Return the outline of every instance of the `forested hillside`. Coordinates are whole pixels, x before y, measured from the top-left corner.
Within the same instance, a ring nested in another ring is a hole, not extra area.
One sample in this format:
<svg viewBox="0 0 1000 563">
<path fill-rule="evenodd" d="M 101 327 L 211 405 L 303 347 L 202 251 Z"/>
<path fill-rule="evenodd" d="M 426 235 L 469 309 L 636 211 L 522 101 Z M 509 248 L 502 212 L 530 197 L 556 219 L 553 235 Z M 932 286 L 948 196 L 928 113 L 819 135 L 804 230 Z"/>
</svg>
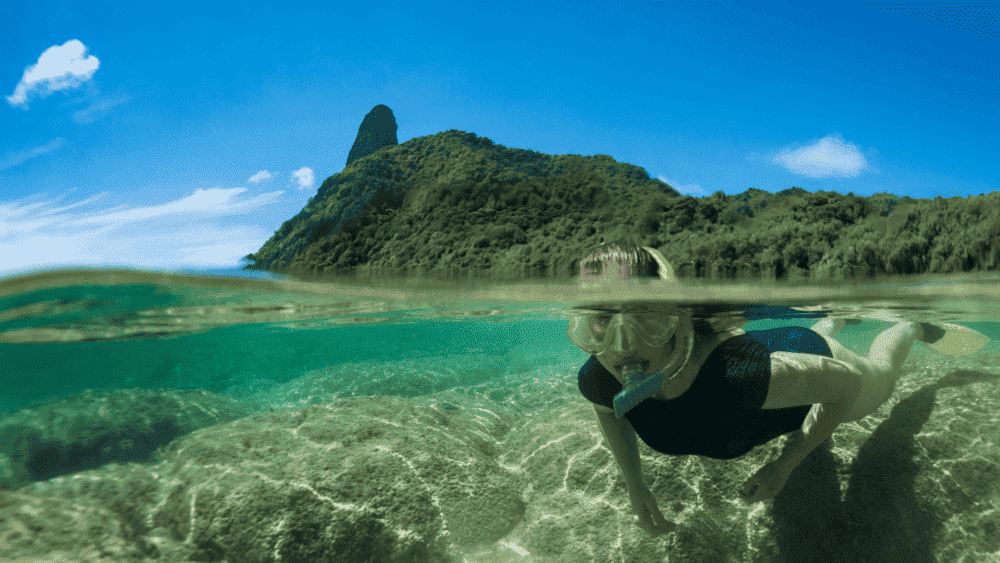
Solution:
<svg viewBox="0 0 1000 563">
<path fill-rule="evenodd" d="M 826 192 L 810 193 L 795 187 L 773 194 L 752 188 L 734 197 L 718 192 L 704 199 L 681 195 L 667 184 L 650 178 L 644 169 L 605 156 L 553 155 L 505 147 L 473 134 L 453 130 L 384 148 L 358 160 L 325 181 L 307 207 L 286 222 L 260 250 L 246 257 L 248 268 L 298 275 L 414 275 L 428 277 L 474 277 L 509 280 L 570 277 L 576 275 L 579 261 L 591 247 L 624 232 L 662 251 L 681 277 L 720 279 L 822 279 L 896 274 L 951 273 L 999 269 L 1000 193 L 966 198 L 919 200 L 882 193 L 867 197 Z"/>
</svg>

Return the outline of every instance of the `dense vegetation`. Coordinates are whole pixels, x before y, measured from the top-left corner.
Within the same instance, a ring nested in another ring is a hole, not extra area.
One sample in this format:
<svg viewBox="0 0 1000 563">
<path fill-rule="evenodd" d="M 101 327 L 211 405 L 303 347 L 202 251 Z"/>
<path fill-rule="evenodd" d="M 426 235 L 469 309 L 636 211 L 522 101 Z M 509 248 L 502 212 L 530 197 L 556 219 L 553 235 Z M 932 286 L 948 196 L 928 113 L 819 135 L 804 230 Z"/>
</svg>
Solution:
<svg viewBox="0 0 1000 563">
<path fill-rule="evenodd" d="M 683 278 L 829 279 L 897 274 L 952 273 L 999 269 L 1000 193 L 974 197 L 925 200 L 880 193 L 868 198 L 829 192 L 810 193 L 796 187 L 774 194 L 753 188 L 728 198 L 722 191 L 705 198 L 683 196 L 662 181 L 651 179 L 644 169 L 605 156 L 554 155 L 504 147 L 473 134 L 452 130 L 382 149 L 349 165 L 340 173 L 326 179 L 313 199 L 257 252 L 246 257 L 250 268 L 301 275 L 413 275 L 437 277 L 484 277 L 497 279 L 558 278 L 576 275 L 579 262 L 591 247 L 624 232 L 661 251 Z"/>
</svg>

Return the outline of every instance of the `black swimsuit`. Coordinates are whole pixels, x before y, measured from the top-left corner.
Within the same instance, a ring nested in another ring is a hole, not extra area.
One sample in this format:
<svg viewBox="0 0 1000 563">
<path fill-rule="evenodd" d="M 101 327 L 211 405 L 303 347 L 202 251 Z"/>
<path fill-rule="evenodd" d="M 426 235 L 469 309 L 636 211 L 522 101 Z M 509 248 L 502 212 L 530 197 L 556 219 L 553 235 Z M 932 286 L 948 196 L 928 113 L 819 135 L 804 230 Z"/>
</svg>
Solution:
<svg viewBox="0 0 1000 563">
<path fill-rule="evenodd" d="M 782 327 L 763 331 L 750 331 L 727 340 L 714 349 L 703 364 L 691 386 L 680 396 L 671 400 L 647 399 L 625 414 L 638 436 L 654 450 L 671 455 L 700 455 L 717 459 L 732 459 L 743 455 L 755 447 L 800 428 L 812 405 L 778 409 L 761 409 L 766 397 L 770 380 L 770 353 L 780 351 L 806 353 L 834 357 L 825 340 L 812 330 L 800 327 Z M 622 384 L 592 355 L 579 372 L 578 385 L 582 394 L 593 403 L 613 408 L 613 397 L 622 390 Z"/>
</svg>

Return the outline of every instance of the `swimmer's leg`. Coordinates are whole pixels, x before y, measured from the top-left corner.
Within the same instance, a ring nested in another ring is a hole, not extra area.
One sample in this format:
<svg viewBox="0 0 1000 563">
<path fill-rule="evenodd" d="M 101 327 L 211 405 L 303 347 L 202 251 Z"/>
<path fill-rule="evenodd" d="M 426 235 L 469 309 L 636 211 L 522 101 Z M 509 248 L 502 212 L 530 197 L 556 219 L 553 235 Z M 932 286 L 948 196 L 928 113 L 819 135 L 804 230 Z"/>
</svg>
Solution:
<svg viewBox="0 0 1000 563">
<path fill-rule="evenodd" d="M 818 333 L 823 336 L 832 337 L 847 325 L 846 320 L 841 318 L 824 318 L 812 326 L 811 330 Z"/>
<path fill-rule="evenodd" d="M 823 319 L 811 328 L 825 338 L 835 359 L 846 362 L 858 368 L 864 379 L 858 396 L 849 406 L 841 421 L 848 422 L 858 420 L 873 413 L 890 398 L 895 389 L 895 385 L 902 373 L 902 366 L 905 362 L 914 342 L 924 337 L 923 329 L 918 323 L 908 322 L 900 322 L 879 334 L 872 343 L 867 357 L 863 358 L 852 352 L 831 337 L 848 323 L 843 319 Z"/>
<path fill-rule="evenodd" d="M 867 362 L 867 359 L 859 356 L 845 347 L 832 337 L 836 334 L 848 324 L 856 324 L 861 321 L 854 321 L 850 322 L 844 319 L 836 319 L 826 318 L 814 324 L 810 329 L 822 336 L 829 346 L 834 358 L 848 363 L 856 367 L 862 371 L 875 371 Z"/>
<path fill-rule="evenodd" d="M 847 325 L 850 324 L 858 324 L 862 321 L 856 319 L 830 318 L 825 318 L 811 326 L 811 330 L 827 337 L 832 337 Z"/>
<path fill-rule="evenodd" d="M 869 351 L 868 359 L 876 368 L 882 371 L 894 373 L 898 376 L 914 342 L 923 339 L 924 331 L 920 323 L 910 322 L 899 322 L 878 335 L 873 342 Z"/>
</svg>

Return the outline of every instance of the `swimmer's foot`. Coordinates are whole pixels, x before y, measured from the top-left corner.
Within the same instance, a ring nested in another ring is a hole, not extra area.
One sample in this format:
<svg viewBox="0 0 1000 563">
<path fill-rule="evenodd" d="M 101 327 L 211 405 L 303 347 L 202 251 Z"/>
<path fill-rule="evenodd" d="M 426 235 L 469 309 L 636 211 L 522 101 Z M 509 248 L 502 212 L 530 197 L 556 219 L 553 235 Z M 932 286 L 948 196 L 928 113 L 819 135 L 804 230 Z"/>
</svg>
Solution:
<svg viewBox="0 0 1000 563">
<path fill-rule="evenodd" d="M 945 330 L 939 327 L 929 323 L 919 323 L 923 330 L 923 337 L 921 341 L 928 344 L 932 344 L 937 342 L 943 338 L 945 334 Z"/>
<path fill-rule="evenodd" d="M 991 340 L 986 336 L 971 328 L 955 324 L 943 323 L 936 325 L 925 323 L 919 323 L 923 333 L 921 341 L 938 353 L 954 356 L 963 356 L 975 353 Z"/>
</svg>

